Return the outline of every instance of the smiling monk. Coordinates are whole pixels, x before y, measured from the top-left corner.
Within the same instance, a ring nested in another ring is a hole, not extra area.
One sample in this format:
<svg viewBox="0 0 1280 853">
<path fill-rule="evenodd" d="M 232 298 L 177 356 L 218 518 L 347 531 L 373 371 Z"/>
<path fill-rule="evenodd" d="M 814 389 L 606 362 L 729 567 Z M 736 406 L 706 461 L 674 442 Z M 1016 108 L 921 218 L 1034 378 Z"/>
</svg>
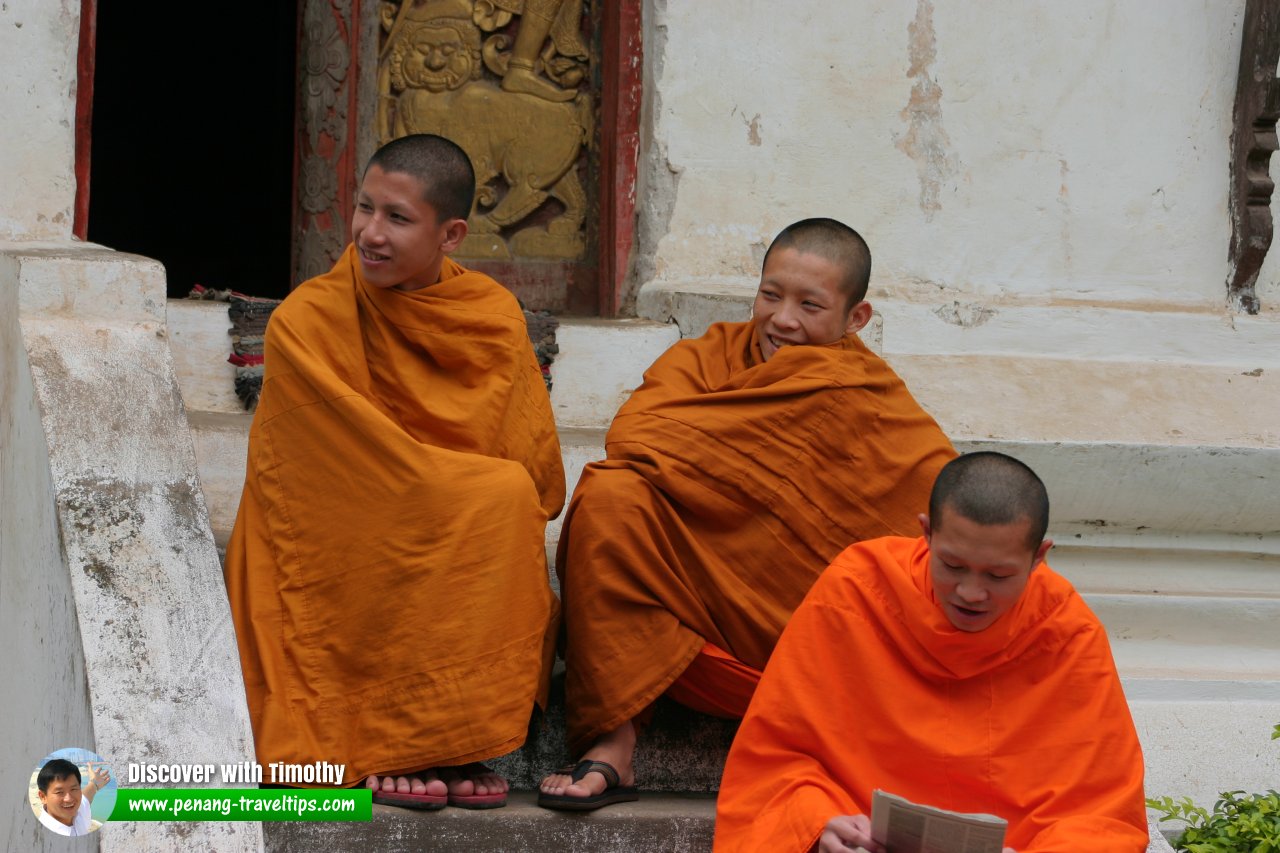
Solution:
<svg viewBox="0 0 1280 853">
<path fill-rule="evenodd" d="M 1005 853 L 1141 853 L 1148 845 L 1141 750 L 1103 627 L 1070 584 L 1044 564 L 1049 505 L 1045 486 L 1028 467 L 1006 455 L 986 452 L 960 456 L 939 473 L 918 539 L 890 537 L 853 545 L 837 557 L 801 604 L 781 637 L 731 749 L 717 803 L 715 849 L 723 853 L 885 851 L 884 840 L 872 837 L 869 815 L 873 789 L 959 812 L 996 814 L 1008 821 Z"/>
<path fill-rule="evenodd" d="M 702 338 L 680 342 L 658 359 L 617 415 L 606 438 L 607 459 L 587 465 L 570 505 L 557 556 L 565 617 L 569 748 L 583 760 L 543 779 L 539 803 L 549 808 L 585 810 L 636 797 L 632 764 L 637 718 L 663 693 L 697 710 L 729 718 L 741 717 L 784 624 L 824 567 L 851 542 L 910 531 L 939 469 L 955 454 L 946 437 L 893 371 L 856 337 L 872 316 L 866 295 L 872 261 L 866 243 L 853 229 L 832 219 L 806 219 L 777 236 L 766 255 L 751 322 L 715 324 Z"/>
<path fill-rule="evenodd" d="M 250 431 L 247 479 L 224 565 L 259 762 L 346 764 L 350 783 L 364 779 L 376 802 L 419 808 L 491 808 L 505 804 L 509 783 L 478 762 L 510 752 L 523 742 L 534 705 L 545 701 L 557 605 L 547 577 L 543 530 L 564 499 L 563 469 L 548 396 L 516 297 L 496 282 L 447 258 L 465 236 L 475 188 L 474 171 L 462 148 L 439 136 L 413 134 L 377 150 L 363 175 L 352 223 L 353 241 L 330 272 L 299 285 L 272 315 L 267 332 L 262 398 Z"/>
</svg>

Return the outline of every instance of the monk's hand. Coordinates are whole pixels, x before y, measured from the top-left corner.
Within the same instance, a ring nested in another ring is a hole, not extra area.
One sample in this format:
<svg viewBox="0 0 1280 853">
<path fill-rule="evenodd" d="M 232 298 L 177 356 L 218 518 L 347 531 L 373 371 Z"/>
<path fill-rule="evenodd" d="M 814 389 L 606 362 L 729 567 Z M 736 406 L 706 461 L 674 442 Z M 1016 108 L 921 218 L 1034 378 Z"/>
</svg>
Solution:
<svg viewBox="0 0 1280 853">
<path fill-rule="evenodd" d="M 817 853 L 846 853 L 851 850 L 864 849 L 870 853 L 886 853 L 886 849 L 872 838 L 870 819 L 865 815 L 836 816 L 826 824 L 817 844 Z"/>
</svg>

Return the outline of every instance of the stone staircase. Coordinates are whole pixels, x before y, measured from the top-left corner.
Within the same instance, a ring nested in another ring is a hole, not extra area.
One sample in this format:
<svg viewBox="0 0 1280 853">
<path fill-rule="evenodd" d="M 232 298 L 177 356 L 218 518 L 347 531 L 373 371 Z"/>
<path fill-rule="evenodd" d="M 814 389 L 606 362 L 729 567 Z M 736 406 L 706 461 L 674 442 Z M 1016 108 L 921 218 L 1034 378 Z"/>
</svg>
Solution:
<svg viewBox="0 0 1280 853">
<path fill-rule="evenodd" d="M 1170 371 L 1143 384 L 1139 402 L 1131 366 L 1090 361 L 889 353 L 890 360 L 962 449 L 999 449 L 1024 459 L 1046 478 L 1054 504 L 1051 564 L 1074 581 L 1107 625 L 1146 753 L 1148 791 L 1211 801 L 1219 790 L 1272 788 L 1280 772 L 1267 736 L 1280 717 L 1280 536 L 1280 443 L 1271 434 L 1253 442 L 1215 433 L 1205 418 L 1178 417 L 1188 440 L 1172 440 L 1135 417 L 1147 411 L 1183 412 L 1190 398 L 1223 410 L 1280 403 L 1276 378 L 1227 389 L 1237 365 Z M 527 794 L 496 813 L 415 813 L 375 806 L 374 825 L 266 824 L 265 839 L 270 850 L 368 846 L 385 850 L 707 850 L 712 830 L 713 798 L 734 726 L 663 704 L 637 755 L 637 777 L 648 794 L 642 803 L 585 816 L 552 814 L 536 808 Z M 741 292 L 712 290 L 642 294 L 640 310 L 667 322 L 566 320 L 561 324 L 552 395 L 571 492 L 584 464 L 603 455 L 604 427 L 649 363 L 684 332 L 697 335 L 713 319 L 742 319 L 748 310 Z M 233 393 L 225 304 L 169 301 L 168 331 L 215 539 L 224 546 L 239 502 L 249 419 Z M 533 732 L 527 747 L 496 763 L 518 789 L 531 790 L 542 774 L 564 762 L 561 702 L 555 695 L 544 727 Z M 1054 385 L 1105 388 L 1089 417 L 1053 409 Z M 874 349 L 883 345 L 887 312 L 863 334 Z M 558 520 L 547 527 L 549 550 L 559 535 Z"/>
</svg>

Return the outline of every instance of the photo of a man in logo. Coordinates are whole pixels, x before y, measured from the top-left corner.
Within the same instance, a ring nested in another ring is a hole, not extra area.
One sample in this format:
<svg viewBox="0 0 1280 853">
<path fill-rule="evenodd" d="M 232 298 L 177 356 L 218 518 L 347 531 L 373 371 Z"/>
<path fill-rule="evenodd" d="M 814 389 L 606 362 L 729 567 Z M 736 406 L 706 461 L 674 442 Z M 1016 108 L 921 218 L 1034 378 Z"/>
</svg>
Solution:
<svg viewBox="0 0 1280 853">
<path fill-rule="evenodd" d="M 94 819 L 92 804 L 96 796 L 112 782 L 110 771 L 98 756 L 85 752 L 91 759 L 81 762 L 85 768 L 83 775 L 79 765 L 66 757 L 52 757 L 46 760 L 35 775 L 34 784 L 37 801 L 32 802 L 37 818 L 44 827 L 57 834 L 71 836 L 86 835 L 100 828 L 102 820 Z M 56 756 L 69 750 L 61 750 Z"/>
</svg>

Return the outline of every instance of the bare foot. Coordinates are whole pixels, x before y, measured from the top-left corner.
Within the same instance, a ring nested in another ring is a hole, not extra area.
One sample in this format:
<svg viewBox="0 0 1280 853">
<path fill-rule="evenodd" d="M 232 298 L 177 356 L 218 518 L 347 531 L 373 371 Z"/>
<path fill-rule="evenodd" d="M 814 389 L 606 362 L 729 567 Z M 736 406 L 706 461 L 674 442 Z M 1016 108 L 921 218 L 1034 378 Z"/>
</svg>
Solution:
<svg viewBox="0 0 1280 853">
<path fill-rule="evenodd" d="M 634 774 L 633 759 L 636 742 L 636 733 L 633 724 L 629 721 L 618 728 L 601 736 L 584 754 L 581 760 L 596 760 L 610 764 L 619 773 L 619 786 L 634 786 Z M 576 784 L 568 774 L 553 774 L 546 776 L 540 785 L 540 791 L 552 796 L 590 797 L 604 792 L 608 784 L 603 774 L 596 770 L 588 773 Z"/>
<path fill-rule="evenodd" d="M 444 796 L 449 792 L 445 783 L 441 781 L 436 770 L 430 769 L 409 776 L 389 777 L 368 776 L 366 780 L 366 787 L 375 790 L 398 793 L 407 793 L 415 795 Z"/>
<path fill-rule="evenodd" d="M 482 796 L 505 793 L 509 790 L 509 784 L 507 780 L 483 764 L 477 762 L 452 768 L 441 768 L 449 796 Z"/>
</svg>

